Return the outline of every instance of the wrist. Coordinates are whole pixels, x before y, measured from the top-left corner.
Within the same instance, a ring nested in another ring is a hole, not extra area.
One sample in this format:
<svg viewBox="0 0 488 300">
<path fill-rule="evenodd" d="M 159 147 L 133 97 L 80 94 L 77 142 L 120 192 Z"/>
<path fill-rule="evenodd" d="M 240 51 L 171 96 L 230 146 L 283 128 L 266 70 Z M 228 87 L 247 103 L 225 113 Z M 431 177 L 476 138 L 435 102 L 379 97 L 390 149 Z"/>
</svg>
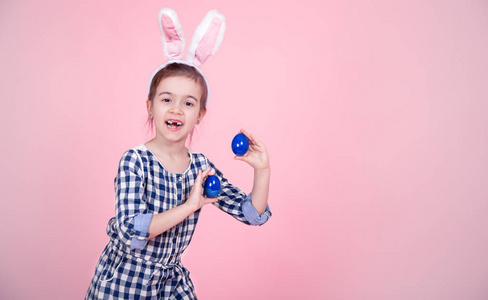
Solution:
<svg viewBox="0 0 488 300">
<path fill-rule="evenodd" d="M 184 208 L 185 207 L 188 214 L 189 215 L 193 213 L 199 209 L 198 205 L 192 204 L 192 203 L 188 201 L 183 204 Z"/>
<path fill-rule="evenodd" d="M 270 166 L 268 165 L 269 166 L 259 168 L 255 168 L 254 171 L 255 174 L 264 174 L 262 175 L 270 174 Z"/>
</svg>

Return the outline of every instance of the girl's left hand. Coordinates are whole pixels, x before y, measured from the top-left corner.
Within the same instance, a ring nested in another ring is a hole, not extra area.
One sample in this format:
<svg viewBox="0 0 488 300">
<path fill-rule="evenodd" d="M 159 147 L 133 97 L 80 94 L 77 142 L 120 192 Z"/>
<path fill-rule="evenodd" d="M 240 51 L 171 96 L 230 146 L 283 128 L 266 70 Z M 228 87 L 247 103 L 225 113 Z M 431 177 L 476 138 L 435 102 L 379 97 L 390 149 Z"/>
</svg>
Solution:
<svg viewBox="0 0 488 300">
<path fill-rule="evenodd" d="M 256 170 L 269 169 L 269 157 L 266 148 L 262 142 L 261 142 L 255 137 L 251 134 L 247 132 L 242 128 L 239 133 L 242 133 L 248 138 L 249 142 L 249 149 L 244 156 L 235 156 L 234 159 L 246 162 Z"/>
</svg>

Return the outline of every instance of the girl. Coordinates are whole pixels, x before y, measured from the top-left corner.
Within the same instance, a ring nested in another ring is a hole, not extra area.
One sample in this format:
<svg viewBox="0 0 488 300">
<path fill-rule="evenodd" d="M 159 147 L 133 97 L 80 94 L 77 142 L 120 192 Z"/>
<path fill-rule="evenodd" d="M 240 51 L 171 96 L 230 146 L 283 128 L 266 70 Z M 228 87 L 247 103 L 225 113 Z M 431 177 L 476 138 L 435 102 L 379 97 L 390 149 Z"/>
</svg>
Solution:
<svg viewBox="0 0 488 300">
<path fill-rule="evenodd" d="M 125 152 L 120 161 L 117 175 L 115 179 L 116 214 L 108 223 L 107 230 L 110 240 L 101 255 L 85 299 L 196 299 L 194 288 L 187 269 L 181 264 L 181 255 L 190 243 L 202 206 L 211 203 L 241 222 L 250 225 L 262 225 L 271 215 L 267 203 L 270 174 L 269 160 L 265 146 L 251 134 L 243 130 L 239 131 L 248 137 L 250 144 L 248 153 L 244 156 L 234 158 L 245 162 L 254 168 L 254 182 L 252 192 L 248 195 L 228 182 L 223 175 L 203 154 L 195 153 L 185 147 L 186 140 L 206 114 L 208 87 L 205 78 L 195 64 L 172 59 L 157 71 L 151 80 L 147 103 L 148 121 L 155 129 L 155 137 L 146 143 Z M 211 199 L 202 196 L 202 185 L 206 177 L 212 174 L 217 175 L 221 181 L 221 192 L 217 198 Z"/>
</svg>

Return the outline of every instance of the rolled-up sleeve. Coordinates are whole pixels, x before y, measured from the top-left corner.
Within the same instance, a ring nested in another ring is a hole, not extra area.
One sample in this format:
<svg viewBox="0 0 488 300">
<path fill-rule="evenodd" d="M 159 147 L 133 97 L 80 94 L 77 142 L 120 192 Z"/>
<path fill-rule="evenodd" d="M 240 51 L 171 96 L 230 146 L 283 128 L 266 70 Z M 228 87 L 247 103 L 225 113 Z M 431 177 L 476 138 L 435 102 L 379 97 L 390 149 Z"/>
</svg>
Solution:
<svg viewBox="0 0 488 300">
<path fill-rule="evenodd" d="M 261 225 L 268 221 L 272 214 L 267 206 L 266 212 L 260 215 L 252 205 L 251 198 L 251 194 L 247 195 L 240 189 L 228 182 L 228 180 L 224 177 L 222 172 L 216 168 L 212 162 L 208 161 L 209 166 L 211 167 L 221 182 L 221 191 L 218 197 L 218 201 L 213 204 L 223 211 L 234 217 L 236 219 L 248 225 Z"/>
<path fill-rule="evenodd" d="M 269 218 L 271 215 L 270 208 L 269 210 L 269 205 L 266 206 L 266 210 L 263 214 L 259 214 L 252 204 L 252 200 L 251 193 L 249 193 L 245 200 L 241 203 L 243 213 L 244 215 L 251 225 L 261 225 L 265 223 Z"/>
<path fill-rule="evenodd" d="M 153 214 L 152 213 L 149 213 L 145 214 L 140 214 L 135 216 L 134 219 L 134 226 L 135 232 L 145 233 L 142 235 L 144 236 L 137 237 L 133 237 L 131 241 L 131 250 L 134 249 L 143 249 L 146 245 L 148 241 L 148 240 L 145 236 L 148 231 L 150 223 L 152 219 Z"/>
<path fill-rule="evenodd" d="M 141 162 L 135 150 L 131 149 L 124 153 L 119 164 L 118 174 L 114 181 L 116 201 L 116 216 L 118 235 L 119 239 L 132 249 L 136 248 L 141 249 L 146 245 L 149 236 L 148 229 L 152 214 L 148 212 L 146 203 L 144 175 Z"/>
</svg>

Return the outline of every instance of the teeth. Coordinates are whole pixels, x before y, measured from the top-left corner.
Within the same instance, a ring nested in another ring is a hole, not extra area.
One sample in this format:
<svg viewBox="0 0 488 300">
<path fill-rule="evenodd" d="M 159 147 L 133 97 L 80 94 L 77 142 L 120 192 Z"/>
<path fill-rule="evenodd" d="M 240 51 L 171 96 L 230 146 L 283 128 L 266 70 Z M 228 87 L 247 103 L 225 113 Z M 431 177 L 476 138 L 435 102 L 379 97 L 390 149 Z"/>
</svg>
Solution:
<svg viewBox="0 0 488 300">
<path fill-rule="evenodd" d="M 182 125 L 182 123 L 180 122 L 176 122 L 166 121 L 166 124 L 169 126 L 176 127 L 174 126 L 178 127 L 181 127 Z"/>
</svg>

